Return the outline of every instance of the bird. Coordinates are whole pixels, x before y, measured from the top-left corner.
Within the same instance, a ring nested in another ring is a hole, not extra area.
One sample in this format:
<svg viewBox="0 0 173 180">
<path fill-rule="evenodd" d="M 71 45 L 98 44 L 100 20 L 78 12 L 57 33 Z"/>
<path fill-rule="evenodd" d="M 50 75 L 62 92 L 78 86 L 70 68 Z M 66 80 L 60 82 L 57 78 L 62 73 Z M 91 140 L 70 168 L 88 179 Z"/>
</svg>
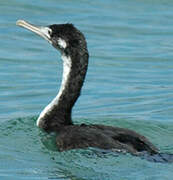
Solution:
<svg viewBox="0 0 173 180">
<path fill-rule="evenodd" d="M 89 54 L 85 37 L 81 31 L 77 29 L 74 25 L 69 23 L 63 24 L 55 24 L 47 26 L 37 26 L 23 20 L 18 20 L 16 24 L 33 32 L 40 36 L 46 40 L 56 49 L 60 52 L 63 63 L 63 72 L 61 84 L 59 91 L 57 95 L 43 110 L 40 114 L 37 120 L 37 126 L 47 132 L 56 132 L 56 144 L 59 151 L 64 151 L 74 149 L 83 149 L 91 147 L 106 150 L 111 150 L 119 152 L 126 152 L 131 154 L 137 156 L 144 152 L 150 155 L 154 155 L 159 153 L 159 150 L 144 136 L 132 130 L 124 128 L 97 124 L 74 124 L 72 120 L 72 109 L 81 93 L 81 89 L 83 85 L 87 71 L 88 66 Z"/>
</svg>

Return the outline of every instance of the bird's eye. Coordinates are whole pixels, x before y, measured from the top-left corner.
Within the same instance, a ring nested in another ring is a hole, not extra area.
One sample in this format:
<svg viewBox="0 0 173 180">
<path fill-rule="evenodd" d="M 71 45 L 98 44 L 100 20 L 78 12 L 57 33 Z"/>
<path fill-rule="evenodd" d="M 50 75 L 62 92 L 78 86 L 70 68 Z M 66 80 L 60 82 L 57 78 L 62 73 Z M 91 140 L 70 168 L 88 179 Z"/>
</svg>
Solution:
<svg viewBox="0 0 173 180">
<path fill-rule="evenodd" d="M 48 29 L 48 34 L 51 35 L 52 34 L 52 30 L 50 29 Z"/>
</svg>

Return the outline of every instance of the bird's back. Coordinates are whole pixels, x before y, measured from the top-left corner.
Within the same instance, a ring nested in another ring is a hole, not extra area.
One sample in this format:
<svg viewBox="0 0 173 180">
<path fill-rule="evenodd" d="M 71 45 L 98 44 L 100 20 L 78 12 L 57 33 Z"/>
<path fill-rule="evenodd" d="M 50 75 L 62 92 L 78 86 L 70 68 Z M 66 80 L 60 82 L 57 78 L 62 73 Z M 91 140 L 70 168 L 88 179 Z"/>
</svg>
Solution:
<svg viewBox="0 0 173 180">
<path fill-rule="evenodd" d="M 115 151 L 124 151 L 137 155 L 144 151 L 149 152 L 147 153 L 152 154 L 158 153 L 157 149 L 148 139 L 141 135 L 131 130 L 117 127 L 106 126 L 102 125 L 87 125 L 83 124 L 81 125 L 76 125 L 66 126 L 62 128 L 57 137 L 56 142 L 59 149 L 61 151 L 72 149 L 80 148 L 95 147 L 103 149 L 111 149 Z"/>
</svg>

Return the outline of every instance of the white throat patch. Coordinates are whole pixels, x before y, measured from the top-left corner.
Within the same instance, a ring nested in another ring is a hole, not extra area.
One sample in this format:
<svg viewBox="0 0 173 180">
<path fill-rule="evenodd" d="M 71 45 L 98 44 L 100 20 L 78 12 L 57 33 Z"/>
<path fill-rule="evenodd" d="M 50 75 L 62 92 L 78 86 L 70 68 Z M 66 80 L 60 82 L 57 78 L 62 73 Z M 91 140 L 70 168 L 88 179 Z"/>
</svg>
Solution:
<svg viewBox="0 0 173 180">
<path fill-rule="evenodd" d="M 64 49 L 67 47 L 66 41 L 64 39 L 60 38 L 59 37 L 58 42 L 59 46 Z"/>
<path fill-rule="evenodd" d="M 60 96 L 61 96 L 63 91 L 64 91 L 66 83 L 67 83 L 71 68 L 71 63 L 72 65 L 71 58 L 64 55 L 61 56 L 63 57 L 61 57 L 63 61 L 63 74 L 62 79 L 61 86 L 57 95 L 51 102 L 52 103 L 48 104 L 40 114 L 38 119 L 37 120 L 37 126 L 39 126 L 39 124 L 44 116 L 47 114 L 51 113 L 52 110 L 55 106 L 56 105 L 58 104 Z"/>
</svg>

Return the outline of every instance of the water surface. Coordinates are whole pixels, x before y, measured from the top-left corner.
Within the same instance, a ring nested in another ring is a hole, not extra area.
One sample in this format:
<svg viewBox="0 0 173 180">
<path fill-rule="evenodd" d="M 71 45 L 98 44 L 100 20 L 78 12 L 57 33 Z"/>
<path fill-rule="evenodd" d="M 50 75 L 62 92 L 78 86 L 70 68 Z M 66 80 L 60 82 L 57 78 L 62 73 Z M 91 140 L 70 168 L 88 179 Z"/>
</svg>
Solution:
<svg viewBox="0 0 173 180">
<path fill-rule="evenodd" d="M 0 176 L 2 180 L 37 179 L 89 179 L 132 180 L 136 179 L 145 180 L 161 180 L 165 179 L 172 180 L 173 174 L 173 164 L 153 163 L 128 154 L 122 155 L 111 153 L 104 153 L 96 149 L 76 150 L 60 153 L 49 140 L 50 136 L 39 130 L 35 125 L 37 117 L 41 111 L 57 94 L 61 80 L 62 66 L 59 53 L 50 46 L 47 42 L 27 31 L 15 25 L 17 19 L 24 19 L 35 24 L 45 25 L 68 22 L 75 24 L 85 35 L 87 40 L 90 54 L 90 61 L 87 76 L 82 93 L 73 111 L 73 119 L 75 123 L 97 123 L 130 128 L 146 136 L 163 152 L 173 153 L 173 63 L 172 59 L 173 55 L 173 26 L 172 22 L 173 16 L 173 2 L 168 0 L 162 1 L 117 1 L 110 0 L 97 2 L 85 0 L 67 1 L 60 1 L 50 0 L 44 2 L 40 0 L 36 1 L 2 0 L 0 4 L 0 37 L 1 41 L 0 56 L 0 159 Z"/>
</svg>

